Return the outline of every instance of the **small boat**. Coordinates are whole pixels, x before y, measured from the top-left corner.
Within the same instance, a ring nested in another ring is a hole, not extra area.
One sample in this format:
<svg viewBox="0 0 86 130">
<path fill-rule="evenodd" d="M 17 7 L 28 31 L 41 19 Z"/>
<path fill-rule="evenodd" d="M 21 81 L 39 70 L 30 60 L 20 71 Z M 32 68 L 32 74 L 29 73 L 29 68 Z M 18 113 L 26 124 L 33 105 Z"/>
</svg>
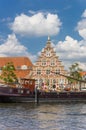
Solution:
<svg viewBox="0 0 86 130">
<path fill-rule="evenodd" d="M 21 82 L 16 84 L 2 84 L 1 82 L 0 87 L 0 102 L 21 102 L 30 101 L 34 100 L 34 96 L 35 86 L 35 79 L 27 79 L 23 78 L 22 80 L 21 78 Z"/>
</svg>

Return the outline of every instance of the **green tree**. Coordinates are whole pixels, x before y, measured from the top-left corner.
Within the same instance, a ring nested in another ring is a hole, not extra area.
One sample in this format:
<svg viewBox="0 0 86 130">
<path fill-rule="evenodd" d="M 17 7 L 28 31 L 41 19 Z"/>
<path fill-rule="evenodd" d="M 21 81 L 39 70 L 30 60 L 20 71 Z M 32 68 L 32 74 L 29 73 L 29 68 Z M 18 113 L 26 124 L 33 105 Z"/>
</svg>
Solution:
<svg viewBox="0 0 86 130">
<path fill-rule="evenodd" d="M 12 62 L 8 62 L 5 66 L 2 67 L 2 72 L 0 78 L 2 80 L 6 83 L 13 83 L 18 81 L 17 77 L 15 73 L 15 68 Z"/>
<path fill-rule="evenodd" d="M 69 71 L 70 75 L 68 78 L 69 83 L 74 84 L 75 84 L 75 86 L 79 85 L 79 89 L 81 92 L 81 83 L 82 77 L 80 72 L 83 70 L 80 68 L 78 63 L 73 63 L 75 64 L 71 65 L 70 69 L 69 67 L 70 73 Z"/>
<path fill-rule="evenodd" d="M 73 83 L 73 82 L 79 82 L 77 80 L 82 80 L 82 77 L 80 72 L 83 70 L 80 68 L 78 63 L 75 63 L 73 65 L 71 65 L 71 67 L 69 67 L 69 69 L 70 71 L 69 71 L 70 77 L 68 78 L 69 82 Z M 73 77 L 73 79 L 71 78 L 70 77 Z M 76 80 L 76 79 L 78 79 Z"/>
</svg>

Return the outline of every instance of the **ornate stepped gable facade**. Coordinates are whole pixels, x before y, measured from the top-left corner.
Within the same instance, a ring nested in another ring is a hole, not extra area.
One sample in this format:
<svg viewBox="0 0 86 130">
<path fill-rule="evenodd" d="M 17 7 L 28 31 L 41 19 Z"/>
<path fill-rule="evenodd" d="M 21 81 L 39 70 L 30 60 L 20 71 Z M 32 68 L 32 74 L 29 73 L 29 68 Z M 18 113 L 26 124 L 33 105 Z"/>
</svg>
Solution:
<svg viewBox="0 0 86 130">
<path fill-rule="evenodd" d="M 51 88 L 54 85 L 58 85 L 65 84 L 63 85 L 67 84 L 68 81 L 67 78 L 64 77 L 57 74 L 54 74 L 59 72 L 65 75 L 68 73 L 66 72 L 68 71 L 64 70 L 64 66 L 63 66 L 61 61 L 60 61 L 58 56 L 57 56 L 55 51 L 54 50 L 54 49 L 51 44 L 50 38 L 48 36 L 48 40 L 46 44 L 45 48 L 43 48 L 40 56 L 39 56 L 37 61 L 33 67 L 33 69 L 31 73 L 30 72 L 30 77 L 37 80 L 36 83 L 36 85 L 41 86 L 43 84 L 48 84 Z M 56 73 L 51 73 L 54 72 Z"/>
</svg>

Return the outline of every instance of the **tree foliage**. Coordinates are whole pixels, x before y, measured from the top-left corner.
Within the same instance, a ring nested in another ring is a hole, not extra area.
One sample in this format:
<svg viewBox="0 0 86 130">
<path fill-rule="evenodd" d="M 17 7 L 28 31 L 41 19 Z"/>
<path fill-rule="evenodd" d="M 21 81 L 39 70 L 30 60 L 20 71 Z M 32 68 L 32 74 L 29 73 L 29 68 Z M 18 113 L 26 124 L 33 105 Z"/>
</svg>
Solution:
<svg viewBox="0 0 86 130">
<path fill-rule="evenodd" d="M 80 72 L 83 70 L 80 68 L 78 63 L 74 63 L 74 65 L 73 63 L 69 69 L 70 71 L 69 70 L 70 77 L 72 77 L 79 80 L 82 80 L 82 77 Z M 70 78 L 68 78 L 68 79 L 70 83 L 76 82 L 78 81 Z"/>
<path fill-rule="evenodd" d="M 2 72 L 0 78 L 2 80 L 6 83 L 10 83 L 17 82 L 18 81 L 17 77 L 15 73 L 15 68 L 12 62 L 8 62 L 5 66 L 2 67 Z"/>
</svg>

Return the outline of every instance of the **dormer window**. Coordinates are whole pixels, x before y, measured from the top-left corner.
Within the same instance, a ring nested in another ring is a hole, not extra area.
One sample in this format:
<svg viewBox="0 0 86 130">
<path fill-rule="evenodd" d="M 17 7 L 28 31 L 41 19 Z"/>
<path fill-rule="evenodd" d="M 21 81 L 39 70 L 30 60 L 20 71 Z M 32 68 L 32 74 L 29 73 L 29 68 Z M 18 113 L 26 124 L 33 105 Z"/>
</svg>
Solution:
<svg viewBox="0 0 86 130">
<path fill-rule="evenodd" d="M 21 68 L 23 70 L 27 70 L 27 65 L 22 65 Z"/>
</svg>

